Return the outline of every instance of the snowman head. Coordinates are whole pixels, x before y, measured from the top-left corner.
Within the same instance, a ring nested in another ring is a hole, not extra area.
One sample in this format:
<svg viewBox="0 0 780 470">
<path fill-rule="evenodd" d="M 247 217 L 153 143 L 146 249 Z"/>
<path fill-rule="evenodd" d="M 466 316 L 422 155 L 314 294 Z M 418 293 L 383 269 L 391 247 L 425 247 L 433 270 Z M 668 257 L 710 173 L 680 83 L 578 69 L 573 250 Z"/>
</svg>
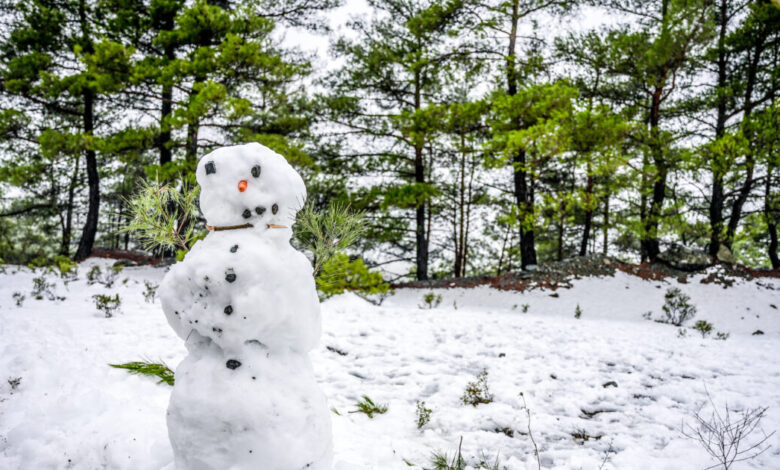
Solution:
<svg viewBox="0 0 780 470">
<path fill-rule="evenodd" d="M 202 157 L 197 166 L 196 175 L 197 181 L 201 187 L 200 206 L 208 224 L 215 227 L 228 227 L 246 224 L 252 225 L 251 230 L 263 232 L 269 229 L 291 228 L 295 220 L 296 212 L 302 207 L 306 197 L 306 189 L 302 179 L 285 158 L 268 148 L 258 143 L 247 144 L 220 148 Z"/>
</svg>

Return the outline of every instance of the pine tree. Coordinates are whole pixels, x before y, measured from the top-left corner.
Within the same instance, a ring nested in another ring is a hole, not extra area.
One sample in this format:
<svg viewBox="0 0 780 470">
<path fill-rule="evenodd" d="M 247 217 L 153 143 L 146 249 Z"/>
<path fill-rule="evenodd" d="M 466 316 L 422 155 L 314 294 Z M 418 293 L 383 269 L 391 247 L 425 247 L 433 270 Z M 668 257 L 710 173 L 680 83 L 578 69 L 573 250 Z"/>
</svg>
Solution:
<svg viewBox="0 0 780 470">
<path fill-rule="evenodd" d="M 706 0 L 692 2 L 677 0 L 661 0 L 648 3 L 634 0 L 610 0 L 603 3 L 614 11 L 630 15 L 636 22 L 637 27 L 627 23 L 609 31 L 606 38 L 610 51 L 609 74 L 621 78 L 615 89 L 621 91 L 619 98 L 625 106 L 634 108 L 636 121 L 645 127 L 637 137 L 642 160 L 640 166 L 640 202 L 639 206 L 641 253 L 642 260 L 655 259 L 660 251 L 661 222 L 664 215 L 664 206 L 669 190 L 669 178 L 684 160 L 684 153 L 674 146 L 682 135 L 674 121 L 680 100 L 691 90 L 696 76 L 696 57 L 712 33 L 712 5 Z"/>
<path fill-rule="evenodd" d="M 360 161 L 364 171 L 389 176 L 388 182 L 373 187 L 367 196 L 373 200 L 375 210 L 381 207 L 386 216 L 378 221 L 391 233 L 377 233 L 375 238 L 387 240 L 401 248 L 399 257 L 405 256 L 406 211 L 413 211 L 413 224 L 416 278 L 421 280 L 428 279 L 431 224 L 431 204 L 440 191 L 430 179 L 435 158 L 430 148 L 440 131 L 438 125 L 446 111 L 441 105 L 441 72 L 459 55 L 454 36 L 461 9 L 461 1 L 384 0 L 371 0 L 368 4 L 384 14 L 371 21 L 357 20 L 350 24 L 359 37 L 354 40 L 340 38 L 333 51 L 345 60 L 345 65 L 330 77 L 327 84 L 334 90 L 328 101 L 333 122 L 346 128 L 345 132 L 362 137 L 373 147 L 369 151 L 348 152 L 349 158 Z"/>
<path fill-rule="evenodd" d="M 75 185 L 78 178 L 79 159 L 84 158 L 88 190 L 88 209 L 75 257 L 82 260 L 91 253 L 98 228 L 100 201 L 100 178 L 98 152 L 105 136 L 111 133 L 103 100 L 124 87 L 132 49 L 102 37 L 95 19 L 99 14 L 99 5 L 87 0 L 34 0 L 4 7 L 10 21 L 10 30 L 0 46 L 3 59 L 0 74 L 3 94 L 9 102 L 11 126 L 15 131 L 5 136 L 12 148 L 19 146 L 21 151 L 30 156 L 29 163 L 16 168 L 10 168 L 8 172 L 22 178 L 11 182 L 21 186 L 41 184 L 41 179 L 30 173 L 23 175 L 43 155 L 60 156 L 76 165 L 67 193 L 66 213 L 60 252 L 69 252 L 70 225 L 72 221 Z M 19 122 L 35 123 L 32 128 L 20 129 Z M 59 192 L 52 189 L 51 197 L 56 199 Z"/>
</svg>

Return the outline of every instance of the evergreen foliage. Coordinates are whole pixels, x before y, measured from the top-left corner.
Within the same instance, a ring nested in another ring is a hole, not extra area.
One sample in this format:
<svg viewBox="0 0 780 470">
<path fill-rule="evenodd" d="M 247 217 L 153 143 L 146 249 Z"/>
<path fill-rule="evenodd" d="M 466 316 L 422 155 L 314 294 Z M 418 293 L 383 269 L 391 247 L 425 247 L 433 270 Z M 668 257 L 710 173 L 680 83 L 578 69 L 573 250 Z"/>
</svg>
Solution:
<svg viewBox="0 0 780 470">
<path fill-rule="evenodd" d="M 688 320 L 692 319 L 696 314 L 697 310 L 695 306 L 690 303 L 690 297 L 678 288 L 671 288 L 666 291 L 664 296 L 665 302 L 662 308 L 665 314 L 665 322 L 680 327 Z"/>
<path fill-rule="evenodd" d="M 308 204 L 298 213 L 294 231 L 295 238 L 301 248 L 310 252 L 314 259 L 314 275 L 317 276 L 329 260 L 352 245 L 360 236 L 364 229 L 362 224 L 363 218 L 362 213 L 351 213 L 348 207 L 335 202 L 329 205 L 325 211 L 317 211 L 312 204 Z M 348 270 L 341 257 L 342 262 L 336 261 L 331 268 L 331 274 L 339 275 L 334 271 L 343 268 L 346 276 Z M 323 285 L 327 287 L 329 282 L 337 282 L 332 278 L 323 280 Z M 371 278 L 368 274 L 360 274 L 365 278 Z M 357 266 L 352 266 L 353 270 L 358 269 Z"/>
<path fill-rule="evenodd" d="M 349 291 L 367 295 L 388 293 L 389 284 L 383 280 L 381 273 L 367 269 L 361 257 L 351 261 L 348 255 L 341 253 L 336 253 L 324 263 L 316 279 L 317 288 L 326 298 Z"/>
<path fill-rule="evenodd" d="M 360 261 L 333 261 L 352 276 L 366 277 L 363 266 L 387 266 L 387 273 L 410 279 L 497 275 L 553 260 L 600 252 L 633 261 L 656 259 L 668 244 L 677 243 L 755 267 L 780 268 L 778 229 L 780 218 L 780 9 L 770 0 L 597 0 L 587 5 L 614 22 L 563 32 L 549 26 L 577 17 L 583 3 L 561 1 L 368 0 L 369 14 L 349 20 L 346 34 L 329 31 L 327 15 L 341 0 L 0 0 L 0 103 L 0 256 L 5 263 L 59 268 L 63 277 L 73 276 L 70 261 L 86 258 L 96 246 L 111 249 L 149 249 L 159 256 L 183 256 L 203 232 L 193 172 L 199 157 L 219 146 L 258 141 L 285 156 L 305 178 L 311 201 L 299 215 L 296 244 L 312 253 L 317 275 L 336 253 L 361 254 Z M 335 68 L 314 67 L 313 57 L 278 40 L 292 28 L 304 28 L 331 42 Z"/>
<path fill-rule="evenodd" d="M 428 423 L 430 419 L 432 412 L 430 408 L 426 407 L 426 403 L 423 401 L 417 401 L 416 406 L 417 428 L 420 429 Z"/>
<path fill-rule="evenodd" d="M 488 385 L 488 373 L 485 368 L 482 372 L 477 375 L 476 380 L 468 383 L 461 400 L 464 404 L 471 405 L 475 407 L 480 404 L 490 404 L 493 400 L 493 395 L 490 393 Z"/>
<path fill-rule="evenodd" d="M 356 410 L 351 411 L 348 413 L 362 413 L 366 414 L 369 418 L 373 420 L 374 414 L 385 414 L 388 410 L 388 406 L 385 404 L 375 404 L 371 398 L 365 395 L 363 395 L 361 400 L 356 403 Z"/>
<path fill-rule="evenodd" d="M 141 187 L 135 196 L 128 201 L 129 208 L 132 218 L 128 224 L 120 230 L 124 232 L 133 232 L 145 248 L 152 251 L 179 249 L 187 251 L 197 238 L 195 221 L 197 214 L 196 202 L 200 187 L 191 187 L 185 183 L 180 191 L 170 185 L 157 182 L 143 182 Z"/>
<path fill-rule="evenodd" d="M 120 369 L 124 369 L 133 374 L 151 376 L 159 378 L 158 384 L 164 383 L 170 386 L 174 386 L 174 372 L 164 363 L 155 363 L 148 361 L 138 361 L 121 364 L 108 364 L 112 367 Z"/>
</svg>

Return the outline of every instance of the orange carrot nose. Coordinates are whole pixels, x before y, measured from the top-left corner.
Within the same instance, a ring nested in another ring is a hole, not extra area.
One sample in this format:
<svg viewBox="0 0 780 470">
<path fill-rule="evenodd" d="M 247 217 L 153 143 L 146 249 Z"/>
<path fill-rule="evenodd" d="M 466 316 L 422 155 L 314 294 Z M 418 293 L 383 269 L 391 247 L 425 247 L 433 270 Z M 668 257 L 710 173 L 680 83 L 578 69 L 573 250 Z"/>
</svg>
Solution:
<svg viewBox="0 0 780 470">
<path fill-rule="evenodd" d="M 247 181 L 245 180 L 241 180 L 238 184 L 238 189 L 240 192 L 244 192 L 246 190 L 247 186 Z"/>
</svg>

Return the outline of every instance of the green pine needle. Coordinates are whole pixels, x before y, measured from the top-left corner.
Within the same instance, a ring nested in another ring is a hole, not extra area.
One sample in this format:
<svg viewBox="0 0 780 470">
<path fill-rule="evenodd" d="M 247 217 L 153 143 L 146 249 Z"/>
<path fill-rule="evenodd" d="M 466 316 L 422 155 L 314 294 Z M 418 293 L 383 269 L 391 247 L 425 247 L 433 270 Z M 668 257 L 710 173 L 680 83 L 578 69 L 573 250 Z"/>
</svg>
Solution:
<svg viewBox="0 0 780 470">
<path fill-rule="evenodd" d="M 356 410 L 350 411 L 348 413 L 362 413 L 366 414 L 369 418 L 373 418 L 373 414 L 383 414 L 387 412 L 388 408 L 387 404 L 382 404 L 378 405 L 373 402 L 367 395 L 363 395 L 362 400 L 356 403 Z"/>
<path fill-rule="evenodd" d="M 142 375 L 152 376 L 160 378 L 157 384 L 165 383 L 171 386 L 174 386 L 174 372 L 164 363 L 155 363 L 147 361 L 138 361 L 122 364 L 109 364 L 111 367 L 128 370 L 130 373 Z"/>
<path fill-rule="evenodd" d="M 127 203 L 133 218 L 128 225 L 122 228 L 119 232 L 132 232 L 138 237 L 145 249 L 153 251 L 162 250 L 182 249 L 187 252 L 197 237 L 194 230 L 197 210 L 195 202 L 199 193 L 199 186 L 192 187 L 185 183 L 181 190 L 167 184 L 163 184 L 157 181 L 149 182 L 143 181 L 139 190 Z"/>
<path fill-rule="evenodd" d="M 307 204 L 298 214 L 294 229 L 296 238 L 304 249 L 311 251 L 314 257 L 314 276 L 318 274 L 325 263 L 336 254 L 343 251 L 358 239 L 364 230 L 362 213 L 351 213 L 348 206 L 337 203 L 331 203 L 325 211 L 319 212 L 315 210 L 312 204 Z"/>
</svg>

